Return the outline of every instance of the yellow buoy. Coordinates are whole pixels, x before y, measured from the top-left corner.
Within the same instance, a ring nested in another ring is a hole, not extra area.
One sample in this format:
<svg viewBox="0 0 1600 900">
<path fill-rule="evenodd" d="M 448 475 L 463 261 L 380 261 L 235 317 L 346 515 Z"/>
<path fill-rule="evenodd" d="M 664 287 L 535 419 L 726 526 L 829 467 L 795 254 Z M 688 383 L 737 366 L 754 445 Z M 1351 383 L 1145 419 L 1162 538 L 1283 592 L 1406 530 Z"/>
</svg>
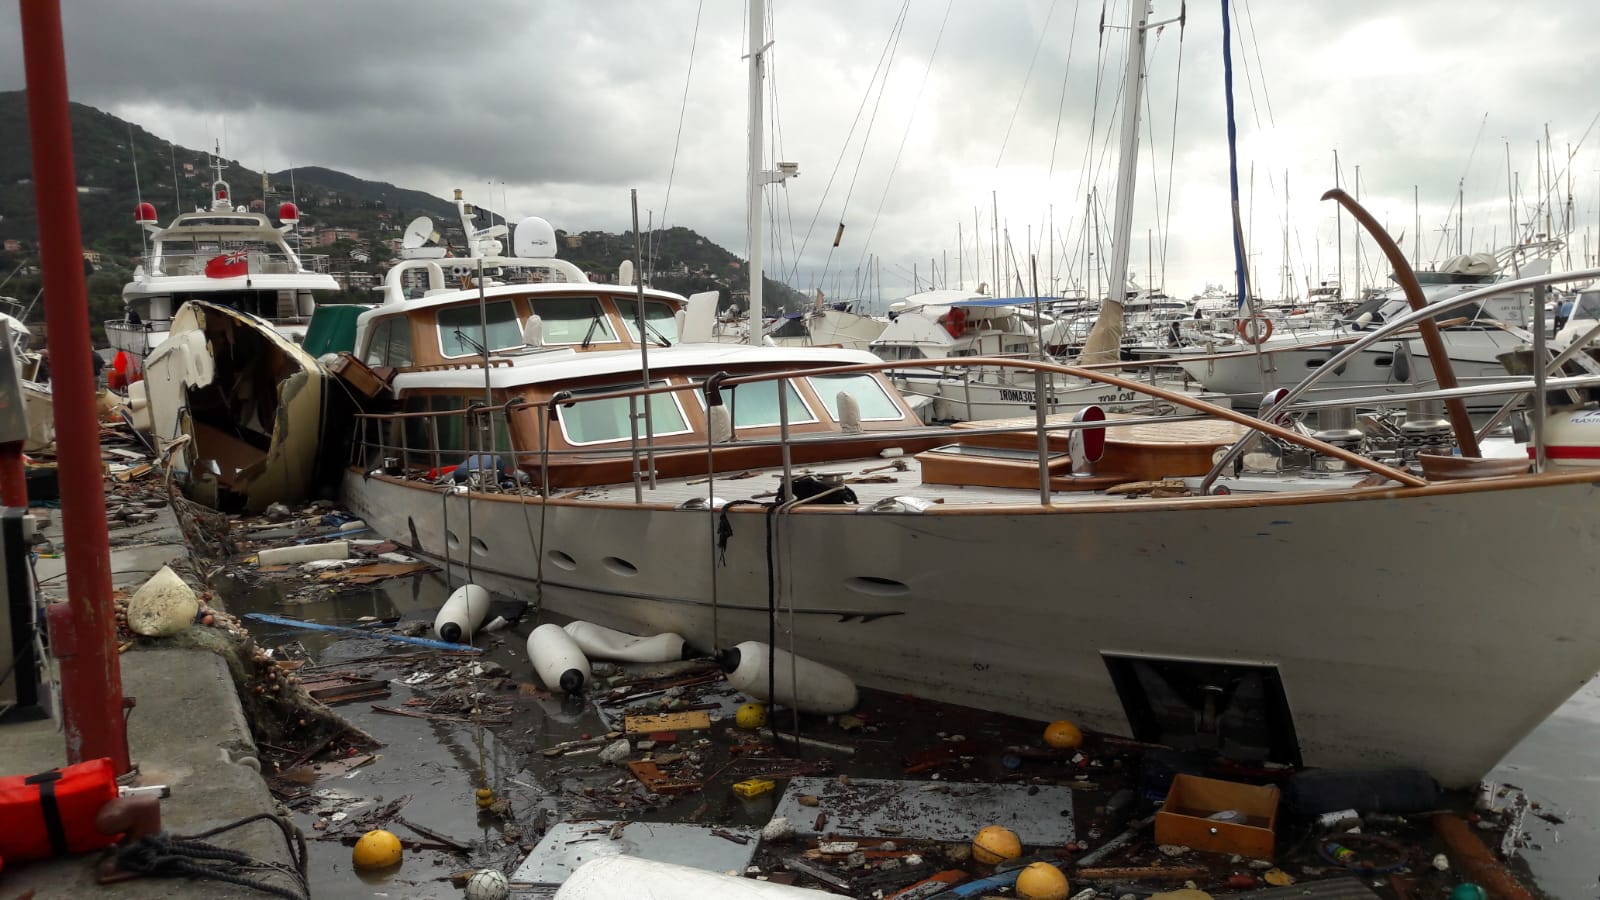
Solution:
<svg viewBox="0 0 1600 900">
<path fill-rule="evenodd" d="M 767 724 L 767 710 L 765 704 L 755 703 L 747 703 L 738 708 L 735 719 L 738 727 L 750 730 L 759 729 Z"/>
<path fill-rule="evenodd" d="M 488 788 L 480 788 L 475 791 L 475 801 L 477 806 L 480 810 L 490 808 L 494 803 L 496 798 L 493 790 Z"/>
<path fill-rule="evenodd" d="M 399 864 L 402 860 L 403 850 L 399 839 L 391 832 L 379 828 L 368 832 L 359 839 L 353 850 L 353 863 L 359 869 L 380 869 Z"/>
<path fill-rule="evenodd" d="M 1025 900 L 1065 900 L 1069 893 L 1069 883 L 1067 878 L 1057 867 L 1046 862 L 1035 862 L 1026 867 L 1018 876 L 1015 888 L 1016 896 Z"/>
<path fill-rule="evenodd" d="M 1044 735 L 1045 743 L 1051 747 L 1061 749 L 1079 748 L 1083 742 L 1083 736 L 1080 730 L 1074 723 L 1064 720 L 1059 720 L 1049 724 L 1045 730 Z"/>
<path fill-rule="evenodd" d="M 1018 858 L 1021 854 L 1022 850 L 1019 838 L 1012 830 L 999 825 L 991 825 L 980 830 L 972 842 L 972 852 L 974 860 L 987 865 L 995 865 L 1005 860 Z"/>
</svg>

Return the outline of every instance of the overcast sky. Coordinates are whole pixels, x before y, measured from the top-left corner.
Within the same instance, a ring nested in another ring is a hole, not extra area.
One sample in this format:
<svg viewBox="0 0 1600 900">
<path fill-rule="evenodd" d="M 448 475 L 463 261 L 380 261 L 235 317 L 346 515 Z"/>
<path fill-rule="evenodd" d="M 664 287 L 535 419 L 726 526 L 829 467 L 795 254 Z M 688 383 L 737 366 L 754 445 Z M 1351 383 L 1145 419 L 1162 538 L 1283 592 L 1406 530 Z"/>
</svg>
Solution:
<svg viewBox="0 0 1600 900">
<path fill-rule="evenodd" d="M 639 188 L 641 215 L 693 228 L 742 255 L 746 246 L 744 183 L 746 131 L 745 9 L 742 0 L 489 0 L 427 7 L 382 3 L 73 0 L 63 4 L 72 96 L 195 149 L 223 140 L 225 154 L 253 167 L 326 166 L 447 196 L 453 188 L 516 217 L 539 213 L 564 230 L 627 228 L 629 188 Z M 947 282 L 991 280 L 994 202 L 1016 259 L 1026 267 L 1030 226 L 1042 283 L 1083 284 L 1085 195 L 1097 187 L 1101 240 L 1110 241 L 1124 31 L 1098 27 L 1126 21 L 1127 1 L 857 0 L 773 1 L 769 141 L 802 175 L 773 192 L 778 246 L 768 245 L 768 274 L 847 298 L 867 259 L 879 258 L 883 296 L 902 297 L 935 260 Z M 1281 294 L 1286 226 L 1291 268 L 1298 283 L 1336 278 L 1334 208 L 1316 198 L 1333 184 L 1336 149 L 1347 188 L 1360 168 L 1361 199 L 1414 251 L 1413 189 L 1419 190 L 1423 264 L 1447 255 L 1442 238 L 1464 179 L 1466 248 L 1508 244 L 1507 141 L 1524 223 L 1538 204 L 1536 144 L 1548 128 L 1562 191 L 1553 216 L 1559 232 L 1571 168 L 1574 267 L 1595 251 L 1600 200 L 1600 134 L 1585 135 L 1600 109 L 1600 60 L 1586 49 L 1600 29 L 1600 2 L 1545 0 L 1528 16 L 1487 0 L 1234 2 L 1239 174 L 1258 294 Z M 1220 4 L 1194 2 L 1181 36 L 1175 23 L 1152 35 L 1130 267 L 1137 279 L 1188 297 L 1208 283 L 1232 283 Z M 15 0 L 0 0 L 0 90 L 24 86 Z M 1355 253 L 1346 216 L 1344 283 L 1353 290 Z M 1387 274 L 1368 245 L 1362 282 Z M 1155 20 L 1177 16 L 1179 0 L 1156 0 Z M 668 201 L 680 113 L 683 132 Z"/>
</svg>

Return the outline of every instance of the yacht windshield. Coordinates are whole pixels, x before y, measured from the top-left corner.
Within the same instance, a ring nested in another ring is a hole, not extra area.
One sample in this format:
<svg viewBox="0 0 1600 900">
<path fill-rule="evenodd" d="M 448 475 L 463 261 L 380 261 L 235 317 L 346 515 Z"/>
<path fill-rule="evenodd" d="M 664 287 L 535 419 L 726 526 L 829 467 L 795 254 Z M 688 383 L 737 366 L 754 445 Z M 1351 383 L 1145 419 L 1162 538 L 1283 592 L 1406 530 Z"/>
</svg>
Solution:
<svg viewBox="0 0 1600 900">
<path fill-rule="evenodd" d="M 838 398 L 841 393 L 849 393 L 858 403 L 862 421 L 885 421 L 902 419 L 904 414 L 873 375 L 862 374 L 814 375 L 808 379 L 830 415 L 837 421 L 839 417 Z"/>
<path fill-rule="evenodd" d="M 500 300 L 487 303 L 481 312 L 476 304 L 458 307 L 440 309 L 437 315 L 441 353 L 445 357 L 481 355 L 486 347 L 488 352 L 523 346 L 522 329 L 513 301 Z M 488 325 L 488 337 L 486 342 L 482 323 L 486 318 Z"/>
<path fill-rule="evenodd" d="M 644 304 L 646 333 L 651 341 L 668 347 L 679 340 L 677 321 L 675 312 L 670 305 L 662 301 L 646 300 Z M 636 341 L 641 340 L 638 330 L 638 301 L 633 298 L 614 298 L 617 309 L 630 336 Z"/>
<path fill-rule="evenodd" d="M 593 343 L 616 342 L 615 333 L 596 297 L 543 297 L 532 300 L 532 310 L 542 321 L 542 335 L 544 344 L 580 344 L 586 347 Z"/>
</svg>

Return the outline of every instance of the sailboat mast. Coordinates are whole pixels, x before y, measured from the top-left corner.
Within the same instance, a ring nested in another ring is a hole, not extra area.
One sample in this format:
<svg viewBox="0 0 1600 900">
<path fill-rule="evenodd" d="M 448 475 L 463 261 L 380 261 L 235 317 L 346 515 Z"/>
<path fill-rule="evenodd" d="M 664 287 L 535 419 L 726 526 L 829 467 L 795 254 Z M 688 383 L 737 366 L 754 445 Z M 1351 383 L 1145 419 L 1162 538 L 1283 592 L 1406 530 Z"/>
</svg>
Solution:
<svg viewBox="0 0 1600 900">
<path fill-rule="evenodd" d="M 1346 282 L 1343 277 L 1342 228 L 1342 205 L 1335 203 L 1336 213 L 1336 277 L 1339 290 L 1339 299 L 1343 299 Z M 1335 184 L 1335 190 L 1342 189 L 1337 149 L 1333 149 L 1333 153 Z"/>
<path fill-rule="evenodd" d="M 1120 131 L 1120 147 L 1114 211 L 1111 262 L 1106 274 L 1107 290 L 1097 319 L 1087 338 L 1079 360 L 1080 364 L 1112 362 L 1119 358 L 1121 348 L 1123 304 L 1125 298 L 1138 158 L 1139 126 L 1145 70 L 1146 30 L 1149 13 L 1148 0 L 1132 0 L 1129 5 L 1128 44 L 1122 92 L 1123 112 Z"/>
<path fill-rule="evenodd" d="M 749 278 L 747 323 L 748 327 L 747 342 L 752 345 L 760 345 L 764 310 L 762 293 L 763 287 L 762 261 L 764 204 L 763 196 L 765 180 L 762 172 L 763 103 L 765 44 L 765 0 L 749 0 L 748 50 L 749 54 L 748 91 L 747 225 Z"/>
<path fill-rule="evenodd" d="M 1114 212 L 1111 261 L 1107 278 L 1108 298 L 1121 306 L 1125 298 L 1130 249 L 1135 186 L 1138 157 L 1140 116 L 1145 73 L 1146 23 L 1148 16 L 1148 6 L 1145 0 L 1134 0 L 1130 5 L 1128 58 L 1124 76 L 1124 114 L 1121 124 L 1119 165 Z"/>
</svg>

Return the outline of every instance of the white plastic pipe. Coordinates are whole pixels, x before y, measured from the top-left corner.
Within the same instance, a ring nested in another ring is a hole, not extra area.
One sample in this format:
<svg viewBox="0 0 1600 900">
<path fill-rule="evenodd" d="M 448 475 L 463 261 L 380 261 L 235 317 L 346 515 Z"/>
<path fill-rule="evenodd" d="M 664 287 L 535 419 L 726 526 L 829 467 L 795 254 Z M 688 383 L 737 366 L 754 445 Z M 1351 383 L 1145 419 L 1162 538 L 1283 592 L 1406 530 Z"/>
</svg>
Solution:
<svg viewBox="0 0 1600 900">
<path fill-rule="evenodd" d="M 295 545 L 285 547 L 264 549 L 257 553 L 257 564 L 262 567 L 278 565 L 296 564 L 318 560 L 340 560 L 349 558 L 349 541 L 336 541 L 319 544 Z"/>
</svg>

